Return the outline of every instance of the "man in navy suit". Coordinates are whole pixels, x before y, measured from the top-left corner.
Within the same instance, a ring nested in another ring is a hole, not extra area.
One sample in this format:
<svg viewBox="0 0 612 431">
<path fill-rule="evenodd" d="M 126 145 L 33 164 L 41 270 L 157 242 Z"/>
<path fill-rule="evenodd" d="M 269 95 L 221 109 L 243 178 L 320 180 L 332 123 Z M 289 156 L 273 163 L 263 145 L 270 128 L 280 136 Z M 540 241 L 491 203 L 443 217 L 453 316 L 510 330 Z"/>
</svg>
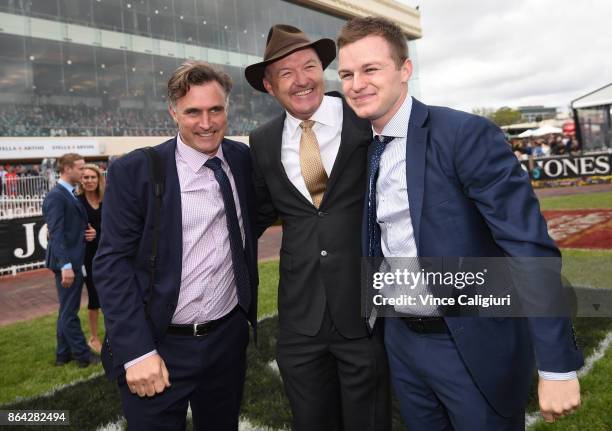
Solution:
<svg viewBox="0 0 612 431">
<path fill-rule="evenodd" d="M 105 317 L 107 334 L 102 351 L 102 360 L 108 376 L 118 380 L 124 413 L 131 429 L 154 430 L 184 429 L 188 404 L 192 409 L 194 429 L 237 430 L 246 366 L 245 357 L 248 340 L 248 322 L 256 323 L 257 278 L 256 239 L 253 235 L 254 215 L 249 151 L 247 145 L 226 139 L 228 95 L 233 84 L 229 75 L 202 62 L 186 62 L 175 71 L 168 82 L 169 112 L 179 127 L 177 137 L 153 148 L 164 170 L 161 205 L 153 193 L 155 179 L 144 151 L 135 151 L 115 161 L 109 170 L 102 220 L 104 231 L 94 263 L 95 280 Z"/>
<path fill-rule="evenodd" d="M 370 119 L 375 136 L 369 154 L 369 181 L 363 246 L 368 256 L 407 257 L 465 256 L 472 257 L 560 257 L 559 251 L 550 237 L 528 178 L 513 155 L 498 128 L 484 118 L 445 108 L 427 106 L 408 95 L 408 82 L 412 69 L 404 36 L 398 26 L 384 19 L 368 17 L 353 19 L 344 26 L 339 35 L 339 73 L 347 101 L 359 117 Z M 403 418 L 410 430 L 524 430 L 524 411 L 532 377 L 534 350 L 540 377 L 538 391 L 541 411 L 546 421 L 553 421 L 578 407 L 580 400 L 579 384 L 575 372 L 583 363 L 581 352 L 576 346 L 569 318 L 508 318 L 444 317 L 435 310 L 417 308 L 412 317 L 387 318 L 385 324 L 385 340 L 394 388 L 398 397 Z"/>
<path fill-rule="evenodd" d="M 85 162 L 81 155 L 69 152 L 58 159 L 60 178 L 56 186 L 47 194 L 43 203 L 43 216 L 47 224 L 49 238 L 46 253 L 46 266 L 54 272 L 60 307 L 57 323 L 57 338 L 56 365 L 61 366 L 74 359 L 79 367 L 86 367 L 92 363 L 99 363 L 99 358 L 90 351 L 83 333 L 78 315 L 83 281 L 81 268 L 84 262 L 85 240 L 92 241 L 97 233 L 88 225 L 85 209 L 75 195 L 75 187 L 80 180 Z"/>
</svg>

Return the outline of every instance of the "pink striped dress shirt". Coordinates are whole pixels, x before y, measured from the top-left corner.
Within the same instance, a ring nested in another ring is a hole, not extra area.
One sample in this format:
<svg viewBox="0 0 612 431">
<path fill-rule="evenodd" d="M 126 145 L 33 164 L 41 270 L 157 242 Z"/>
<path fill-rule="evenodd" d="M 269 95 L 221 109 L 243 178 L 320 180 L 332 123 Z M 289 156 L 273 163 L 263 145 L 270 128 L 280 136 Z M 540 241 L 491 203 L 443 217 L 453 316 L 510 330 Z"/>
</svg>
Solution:
<svg viewBox="0 0 612 431">
<path fill-rule="evenodd" d="M 199 323 L 220 318 L 233 309 L 238 303 L 234 277 L 228 231 L 222 194 L 212 170 L 203 165 L 210 157 L 184 144 L 178 134 L 176 153 L 176 163 L 181 193 L 182 223 L 183 240 L 181 281 L 179 298 L 172 322 L 178 324 Z M 240 207 L 234 179 L 220 147 L 216 155 L 222 162 L 222 167 L 231 182 L 238 219 L 244 244 L 244 230 Z"/>
<path fill-rule="evenodd" d="M 182 231 L 183 238 L 181 280 L 178 303 L 171 323 L 178 324 L 202 323 L 222 317 L 229 312 L 238 304 L 224 204 L 220 188 L 211 169 L 203 165 L 210 157 L 184 144 L 178 133 L 175 156 L 181 195 Z M 220 147 L 216 155 L 222 162 L 222 168 L 229 178 L 231 185 L 244 246 L 245 236 L 242 216 L 234 179 Z M 154 350 L 124 364 L 125 369 L 158 352 Z"/>
</svg>

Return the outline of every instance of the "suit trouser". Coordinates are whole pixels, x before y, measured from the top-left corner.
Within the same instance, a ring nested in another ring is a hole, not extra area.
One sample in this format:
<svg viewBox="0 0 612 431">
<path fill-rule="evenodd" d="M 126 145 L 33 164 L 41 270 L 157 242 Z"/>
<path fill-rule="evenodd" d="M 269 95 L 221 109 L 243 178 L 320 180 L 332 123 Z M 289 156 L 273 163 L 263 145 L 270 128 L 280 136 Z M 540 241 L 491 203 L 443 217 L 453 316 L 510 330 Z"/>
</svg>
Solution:
<svg viewBox="0 0 612 431">
<path fill-rule="evenodd" d="M 172 431 L 185 429 L 188 404 L 192 407 L 193 430 L 234 431 L 238 430 L 240 404 L 242 399 L 246 368 L 246 349 L 249 338 L 248 322 L 243 312 L 237 312 L 208 334 L 200 337 L 176 335 L 167 335 L 157 346 L 158 353 L 164 361 L 169 373 L 170 387 L 152 397 L 140 397 L 136 394 L 132 394 L 126 384 L 124 373 L 119 376 L 118 381 L 124 414 L 127 420 L 129 430 L 153 431 L 158 430 Z"/>
<path fill-rule="evenodd" d="M 89 360 L 90 350 L 87 344 L 80 322 L 78 315 L 80 305 L 83 282 L 82 271 L 79 269 L 74 270 L 75 278 L 73 283 L 69 288 L 64 288 L 61 284 L 61 271 L 54 271 L 55 280 L 59 303 L 59 309 L 56 332 L 57 338 L 57 343 L 56 358 L 59 360 L 67 360 L 71 357 L 84 361 Z"/>
<path fill-rule="evenodd" d="M 306 336 L 280 329 L 277 347 L 277 360 L 286 392 L 290 402 L 293 416 L 293 429 L 297 431 L 358 430 L 390 430 L 391 408 L 388 367 L 382 337 L 382 325 L 374 332 L 373 336 L 354 339 L 348 339 L 339 334 L 326 310 L 321 328 L 317 336 Z"/>
<path fill-rule="evenodd" d="M 402 418 L 410 431 L 471 431 L 476 430 L 499 431 L 513 431 L 524 430 L 525 425 L 524 412 L 512 417 L 502 417 L 491 406 L 477 387 L 467 369 L 449 333 L 433 334 L 419 334 L 409 329 L 402 320 L 395 318 L 387 318 L 385 322 L 385 340 L 394 390 L 399 401 Z"/>
</svg>

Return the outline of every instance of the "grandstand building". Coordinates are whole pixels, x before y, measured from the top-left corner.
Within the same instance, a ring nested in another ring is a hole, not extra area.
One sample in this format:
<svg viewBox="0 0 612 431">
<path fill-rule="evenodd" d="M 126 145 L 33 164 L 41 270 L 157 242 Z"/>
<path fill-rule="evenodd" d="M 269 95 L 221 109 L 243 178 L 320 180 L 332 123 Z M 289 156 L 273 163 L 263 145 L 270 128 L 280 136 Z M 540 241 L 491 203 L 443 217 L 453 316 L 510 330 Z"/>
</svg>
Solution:
<svg viewBox="0 0 612 431">
<path fill-rule="evenodd" d="M 554 119 L 557 114 L 557 108 L 553 107 L 546 107 L 539 105 L 537 106 L 521 106 L 517 108 L 521 115 L 521 121 L 526 122 L 538 122 L 549 119 Z"/>
<path fill-rule="evenodd" d="M 399 22 L 405 32 L 412 59 L 417 62 L 414 41 L 421 36 L 420 15 L 415 9 L 391 0 L 311 0 L 305 1 L 256 0 L 0 0 L 0 159 L 19 158 L 54 157 L 71 149 L 80 149 L 87 156 L 120 154 L 132 148 L 159 143 L 165 137 L 175 134 L 174 125 L 167 112 L 165 90 L 168 77 L 177 66 L 187 59 L 205 60 L 221 67 L 231 75 L 235 83 L 230 100 L 230 136 L 243 136 L 280 110 L 272 98 L 253 90 L 244 80 L 243 70 L 246 65 L 259 61 L 264 50 L 268 29 L 275 23 L 287 23 L 301 28 L 314 38 L 327 37 L 334 39 L 348 17 L 374 14 L 385 16 Z M 340 89 L 335 61 L 325 73 L 328 89 Z M 417 63 L 411 85 L 411 93 L 419 96 Z"/>
</svg>

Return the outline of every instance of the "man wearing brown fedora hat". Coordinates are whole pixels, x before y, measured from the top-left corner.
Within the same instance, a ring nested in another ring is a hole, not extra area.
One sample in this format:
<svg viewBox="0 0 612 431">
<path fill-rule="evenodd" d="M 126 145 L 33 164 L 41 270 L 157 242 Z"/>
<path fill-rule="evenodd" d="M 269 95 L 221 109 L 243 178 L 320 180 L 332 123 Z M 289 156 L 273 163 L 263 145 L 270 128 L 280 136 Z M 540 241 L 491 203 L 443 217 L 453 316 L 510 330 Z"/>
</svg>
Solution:
<svg viewBox="0 0 612 431">
<path fill-rule="evenodd" d="M 371 138 L 371 129 L 368 123 L 357 118 L 338 93 L 325 94 L 323 71 L 336 57 L 335 43 L 329 38 L 312 42 L 305 33 L 290 25 L 275 25 L 270 29 L 263 61 L 246 67 L 245 76 L 252 87 L 273 96 L 284 109 L 282 114 L 252 132 L 250 142 L 258 204 L 259 234 L 280 217 L 283 227 L 283 239 L 280 252 L 278 364 L 292 409 L 294 430 L 390 430 L 390 398 L 387 367 L 380 327 L 370 334 L 360 311 L 360 230 L 366 181 L 366 150 Z"/>
</svg>

